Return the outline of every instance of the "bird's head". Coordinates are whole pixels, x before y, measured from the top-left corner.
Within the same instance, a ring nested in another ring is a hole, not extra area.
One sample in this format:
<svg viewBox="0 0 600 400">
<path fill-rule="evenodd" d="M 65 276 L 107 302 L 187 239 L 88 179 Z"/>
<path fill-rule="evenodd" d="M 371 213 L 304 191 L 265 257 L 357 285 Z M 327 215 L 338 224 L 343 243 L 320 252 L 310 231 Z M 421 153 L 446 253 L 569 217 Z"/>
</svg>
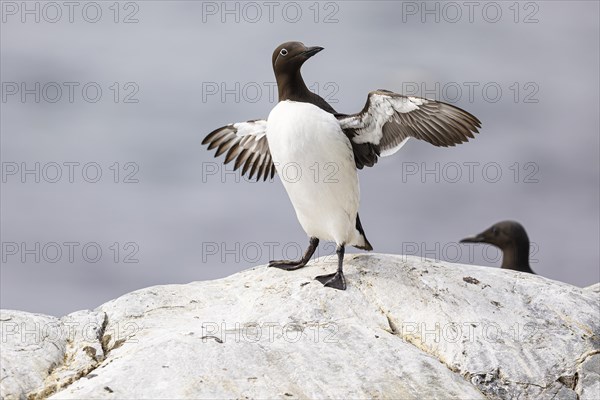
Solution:
<svg viewBox="0 0 600 400">
<path fill-rule="evenodd" d="M 462 239 L 460 243 L 485 243 L 497 246 L 499 248 L 504 250 L 515 246 L 517 243 L 529 245 L 529 240 L 526 232 L 522 225 L 515 221 L 503 221 L 495 224 L 486 230 L 476 235 Z"/>
<path fill-rule="evenodd" d="M 272 62 L 273 69 L 276 75 L 290 74 L 294 74 L 298 71 L 305 61 L 322 50 L 324 49 L 318 46 L 308 47 L 300 42 L 287 42 L 280 45 L 273 51 Z"/>
</svg>

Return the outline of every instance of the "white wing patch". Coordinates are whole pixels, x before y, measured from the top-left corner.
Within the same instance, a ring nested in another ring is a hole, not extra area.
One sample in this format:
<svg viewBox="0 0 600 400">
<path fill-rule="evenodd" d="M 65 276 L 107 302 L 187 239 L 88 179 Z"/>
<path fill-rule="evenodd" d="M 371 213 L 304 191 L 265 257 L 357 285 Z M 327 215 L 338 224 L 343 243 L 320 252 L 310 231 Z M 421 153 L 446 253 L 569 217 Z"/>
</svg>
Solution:
<svg viewBox="0 0 600 400">
<path fill-rule="evenodd" d="M 360 114 L 340 121 L 342 129 L 352 128 L 357 130 L 359 134 L 354 140 L 357 143 L 372 143 L 378 145 L 383 135 L 382 132 L 383 125 L 391 120 L 397 122 L 399 122 L 395 115 L 397 113 L 408 113 L 418 109 L 420 105 L 424 104 L 428 100 L 412 97 L 399 97 L 393 98 L 388 95 L 379 94 L 378 92 L 371 92 L 373 93 L 369 98 L 370 106 L 364 114 Z"/>
<path fill-rule="evenodd" d="M 235 123 L 231 124 L 233 128 L 237 130 L 237 135 L 240 136 L 252 135 L 258 138 L 263 137 L 266 133 L 267 125 L 267 121 L 263 120 L 258 120 L 256 121 L 252 121 Z"/>
</svg>

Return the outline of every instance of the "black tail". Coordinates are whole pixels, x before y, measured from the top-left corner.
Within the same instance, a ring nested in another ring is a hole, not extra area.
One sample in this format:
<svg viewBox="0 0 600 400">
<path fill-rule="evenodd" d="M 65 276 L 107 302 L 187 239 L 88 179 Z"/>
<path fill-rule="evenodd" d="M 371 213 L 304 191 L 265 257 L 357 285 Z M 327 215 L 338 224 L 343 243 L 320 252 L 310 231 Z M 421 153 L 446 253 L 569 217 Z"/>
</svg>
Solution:
<svg viewBox="0 0 600 400">
<path fill-rule="evenodd" d="M 356 221 L 356 228 L 362 236 L 365 242 L 365 246 L 353 246 L 359 249 L 370 251 L 374 250 L 372 246 L 366 237 L 364 230 L 360 221 L 360 219 L 358 214 L 357 212 Z"/>
</svg>

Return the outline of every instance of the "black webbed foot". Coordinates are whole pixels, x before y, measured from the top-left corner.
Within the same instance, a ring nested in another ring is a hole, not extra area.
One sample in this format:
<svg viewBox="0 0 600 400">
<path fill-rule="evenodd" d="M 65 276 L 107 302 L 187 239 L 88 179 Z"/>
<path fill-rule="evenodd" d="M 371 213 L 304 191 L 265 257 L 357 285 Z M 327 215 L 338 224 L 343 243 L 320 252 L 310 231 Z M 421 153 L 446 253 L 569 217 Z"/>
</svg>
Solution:
<svg viewBox="0 0 600 400">
<path fill-rule="evenodd" d="M 334 288 L 340 290 L 346 290 L 346 283 L 345 278 L 342 272 L 338 270 L 338 272 L 331 274 L 319 276 L 318 275 L 315 279 L 321 282 L 325 286 Z"/>
<path fill-rule="evenodd" d="M 268 267 L 272 267 L 277 268 L 288 271 L 291 271 L 299 269 L 305 266 L 306 264 L 301 261 L 281 260 L 273 260 L 269 262 Z"/>
<path fill-rule="evenodd" d="M 296 261 L 286 260 L 273 260 L 269 262 L 268 267 L 273 267 L 288 271 L 291 271 L 299 269 L 303 267 L 307 264 L 314 253 L 319 243 L 319 238 L 310 237 L 309 245 L 302 259 Z"/>
<path fill-rule="evenodd" d="M 345 246 L 342 244 L 337 246 L 336 252 L 338 256 L 338 268 L 336 273 L 326 275 L 318 276 L 315 279 L 321 282 L 325 286 L 334 288 L 340 290 L 346 290 L 346 283 L 345 278 L 343 272 L 343 261 L 345 250 Z"/>
</svg>

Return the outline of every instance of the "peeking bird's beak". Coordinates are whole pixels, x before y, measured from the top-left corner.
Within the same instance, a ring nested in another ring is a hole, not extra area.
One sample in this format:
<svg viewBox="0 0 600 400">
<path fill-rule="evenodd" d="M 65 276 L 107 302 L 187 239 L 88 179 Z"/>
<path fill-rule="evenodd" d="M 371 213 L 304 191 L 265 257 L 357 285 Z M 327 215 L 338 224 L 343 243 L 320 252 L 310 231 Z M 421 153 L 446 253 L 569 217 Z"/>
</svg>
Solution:
<svg viewBox="0 0 600 400">
<path fill-rule="evenodd" d="M 485 238 L 484 238 L 483 234 L 477 234 L 460 240 L 460 243 L 478 243 L 485 242 Z"/>
<path fill-rule="evenodd" d="M 309 47 L 303 52 L 300 54 L 303 56 L 307 59 L 318 53 L 324 49 L 324 48 L 319 46 L 315 46 L 313 47 Z"/>
</svg>

